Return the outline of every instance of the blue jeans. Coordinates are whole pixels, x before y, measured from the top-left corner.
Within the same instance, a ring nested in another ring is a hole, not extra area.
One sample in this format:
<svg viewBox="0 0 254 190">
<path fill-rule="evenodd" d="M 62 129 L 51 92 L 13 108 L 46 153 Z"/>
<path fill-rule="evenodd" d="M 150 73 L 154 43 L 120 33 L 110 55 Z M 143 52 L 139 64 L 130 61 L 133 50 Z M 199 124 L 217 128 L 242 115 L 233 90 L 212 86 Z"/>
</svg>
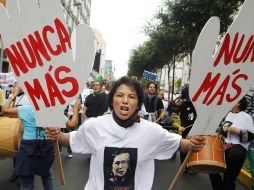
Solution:
<svg viewBox="0 0 254 190">
<path fill-rule="evenodd" d="M 34 175 L 30 175 L 32 176 L 19 176 L 20 180 L 20 189 L 23 190 L 33 190 L 35 189 L 34 184 Z M 54 190 L 53 177 L 52 171 L 50 170 L 47 175 L 43 176 L 41 176 L 41 179 L 43 184 L 44 190 Z"/>
</svg>

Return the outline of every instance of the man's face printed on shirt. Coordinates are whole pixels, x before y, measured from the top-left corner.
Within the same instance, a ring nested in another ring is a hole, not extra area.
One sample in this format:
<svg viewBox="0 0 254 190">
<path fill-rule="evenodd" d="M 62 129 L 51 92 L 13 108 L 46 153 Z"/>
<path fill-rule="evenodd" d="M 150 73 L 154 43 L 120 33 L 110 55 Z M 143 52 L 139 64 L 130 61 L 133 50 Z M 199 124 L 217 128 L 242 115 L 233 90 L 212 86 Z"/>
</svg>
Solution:
<svg viewBox="0 0 254 190">
<path fill-rule="evenodd" d="M 112 165 L 112 169 L 114 176 L 116 176 L 121 177 L 125 175 L 128 169 L 129 165 L 129 153 L 122 153 L 118 155 L 115 156 L 117 157 L 115 157 Z"/>
<path fill-rule="evenodd" d="M 110 147 L 105 147 L 104 152 L 104 160 L 103 164 L 104 178 L 104 190 L 134 190 L 135 184 L 135 173 L 138 157 L 138 149 L 136 148 L 132 148 Z"/>
</svg>

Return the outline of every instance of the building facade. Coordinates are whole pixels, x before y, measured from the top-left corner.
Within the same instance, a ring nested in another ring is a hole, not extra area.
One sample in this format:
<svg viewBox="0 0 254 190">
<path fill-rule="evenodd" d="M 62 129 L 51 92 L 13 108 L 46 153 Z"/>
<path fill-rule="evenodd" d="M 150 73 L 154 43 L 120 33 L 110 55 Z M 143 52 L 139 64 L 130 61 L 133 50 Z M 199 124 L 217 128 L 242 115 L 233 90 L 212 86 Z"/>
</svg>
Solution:
<svg viewBox="0 0 254 190">
<path fill-rule="evenodd" d="M 93 28 L 92 30 L 93 32 L 93 36 L 95 41 L 96 47 L 96 52 L 100 52 L 99 58 L 98 63 L 99 61 L 99 67 L 98 74 L 100 74 L 103 78 L 103 72 L 105 65 L 105 55 L 106 43 L 101 33 L 101 32 L 96 29 Z"/>
<path fill-rule="evenodd" d="M 91 1 L 92 0 L 61 0 L 61 4 L 62 2 L 64 16 L 70 33 L 73 31 L 74 27 L 80 23 L 85 23 L 89 25 L 90 23 L 91 2 Z"/>
</svg>

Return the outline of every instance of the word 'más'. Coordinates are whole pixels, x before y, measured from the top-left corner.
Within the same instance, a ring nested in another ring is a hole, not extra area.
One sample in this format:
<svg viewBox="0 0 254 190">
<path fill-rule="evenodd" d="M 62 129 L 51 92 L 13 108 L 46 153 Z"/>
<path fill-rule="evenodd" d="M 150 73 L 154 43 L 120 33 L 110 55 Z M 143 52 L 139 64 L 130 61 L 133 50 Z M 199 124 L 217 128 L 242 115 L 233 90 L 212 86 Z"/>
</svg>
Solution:
<svg viewBox="0 0 254 190">
<path fill-rule="evenodd" d="M 43 58 L 49 64 L 53 56 L 59 56 L 67 52 L 68 49 L 71 49 L 71 43 L 69 35 L 67 30 L 62 22 L 57 18 L 54 21 L 54 26 L 47 25 L 43 27 L 42 31 L 40 33 L 37 29 L 33 34 L 30 34 L 22 40 L 10 45 L 10 47 L 5 48 L 6 55 L 7 55 L 12 66 L 13 71 L 17 77 L 27 74 L 37 67 L 48 67 L 48 72 L 44 74 L 44 78 L 46 83 L 48 94 L 46 93 L 41 84 L 42 81 L 36 78 L 33 79 L 33 84 L 31 84 L 27 81 L 24 82 L 24 85 L 34 105 L 36 110 L 40 110 L 38 105 L 37 100 L 42 98 L 45 106 L 46 107 L 56 106 L 56 98 L 61 105 L 66 103 L 65 97 L 73 97 L 78 93 L 79 87 L 77 80 L 73 77 L 70 76 L 66 77 L 61 77 L 64 73 L 67 74 L 71 72 L 71 69 L 67 66 L 62 66 L 56 67 L 54 71 L 51 73 L 54 66 L 50 65 L 44 65 Z M 49 39 L 50 35 L 54 35 L 59 40 L 57 45 L 54 46 L 51 44 Z M 68 83 L 72 85 L 71 89 L 67 90 L 60 90 L 57 85 L 61 85 Z"/>
<path fill-rule="evenodd" d="M 240 84 L 240 82 L 247 81 L 249 77 L 245 74 L 241 73 L 240 66 L 234 72 L 230 73 L 225 76 L 221 73 L 216 73 L 208 72 L 200 87 L 196 92 L 192 99 L 192 101 L 196 102 L 202 93 L 206 93 L 201 104 L 210 105 L 213 101 L 218 100 L 216 104 L 221 105 L 225 101 L 230 103 L 237 99 L 241 95 L 242 91 Z M 219 53 L 214 62 L 213 65 L 215 67 L 219 64 L 223 64 L 227 66 L 231 64 L 251 64 L 254 60 L 254 37 L 252 34 L 249 38 L 245 46 L 242 45 L 245 39 L 244 33 L 239 40 L 239 33 L 235 34 L 232 44 L 230 46 L 230 35 L 231 34 L 227 33 L 224 40 Z M 232 93 L 228 93 L 228 88 L 233 89 Z M 216 89 L 215 88 L 216 86 L 220 86 Z"/>
</svg>

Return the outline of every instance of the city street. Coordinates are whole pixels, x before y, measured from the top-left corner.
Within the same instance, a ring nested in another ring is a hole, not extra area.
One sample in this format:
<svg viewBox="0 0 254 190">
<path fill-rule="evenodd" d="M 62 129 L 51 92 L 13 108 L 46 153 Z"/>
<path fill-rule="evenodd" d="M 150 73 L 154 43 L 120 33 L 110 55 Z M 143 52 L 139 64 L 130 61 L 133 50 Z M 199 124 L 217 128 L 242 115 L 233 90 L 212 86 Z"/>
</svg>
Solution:
<svg viewBox="0 0 254 190">
<path fill-rule="evenodd" d="M 62 159 L 65 175 L 66 184 L 62 187 L 59 183 L 58 177 L 54 166 L 54 172 L 55 186 L 57 190 L 83 190 L 83 189 L 88 178 L 89 168 L 89 160 L 87 155 L 74 154 L 73 158 L 66 157 L 66 152 L 67 151 L 63 150 Z M 169 185 L 177 171 L 179 167 L 179 154 L 175 160 L 156 161 L 156 169 L 154 182 L 152 190 L 167 190 Z M 195 174 L 190 176 L 183 175 L 176 187 L 176 190 L 184 190 L 182 189 L 191 190 L 212 190 L 208 176 L 209 175 L 203 174 Z M 4 159 L 0 159 L 0 190 L 19 190 L 18 182 L 10 183 L 8 180 L 11 174 L 12 168 L 12 159 L 8 158 Z M 43 190 L 40 179 L 36 177 L 36 190 Z M 236 190 L 247 190 L 241 184 L 237 183 Z"/>
<path fill-rule="evenodd" d="M 61 155 L 65 179 L 65 184 L 61 186 L 56 162 L 52 164 L 54 153 L 50 141 L 58 141 L 66 145 L 71 144 L 74 151 L 97 154 L 91 163 L 92 182 L 87 185 L 87 189 L 92 190 L 167 190 L 180 168 L 180 152 L 172 159 L 155 161 L 155 170 L 151 165 L 152 158 L 165 158 L 178 148 L 184 151 L 196 152 L 202 149 L 205 154 L 203 159 L 198 155 L 194 163 L 205 160 L 205 164 L 214 163 L 226 171 L 224 181 L 216 174 L 212 186 L 208 174 L 185 172 L 178 181 L 174 190 L 194 190 L 233 189 L 235 179 L 242 165 L 252 171 L 254 121 L 254 39 L 253 34 L 254 0 L 217 1 L 155 0 L 124 1 L 76 0 L 33 0 L 28 1 L 16 0 L 0 0 L 0 130 L 0 150 L 15 154 L 0 154 L 0 175 L 0 190 L 20 190 L 19 179 L 10 183 L 14 168 L 13 159 L 5 156 L 15 156 L 20 146 L 24 153 L 19 152 L 15 172 L 20 175 L 22 189 L 33 186 L 33 174 L 42 174 L 45 188 L 52 188 L 51 168 L 53 173 L 54 183 L 54 190 L 83 190 L 89 178 L 91 155 L 73 154 L 68 156 L 66 147 L 62 149 Z M 45 129 L 53 126 L 75 131 L 83 121 L 90 118 L 76 135 L 63 135 L 60 129 Z M 250 175 L 243 175 L 243 182 L 237 181 L 235 190 L 248 190 L 242 183 L 251 184 Z M 183 139 L 191 137 L 189 142 L 180 141 L 180 137 L 168 135 L 166 130 L 162 131 L 161 127 L 181 135 Z M 44 190 L 40 177 L 35 176 L 35 190 Z M 198 171 L 219 172 L 214 168 L 206 165 Z M 247 151 L 249 155 L 249 163 L 244 159 Z M 205 139 L 206 143 L 210 153 L 203 148 Z M 227 166 L 225 170 L 223 160 Z"/>
</svg>

